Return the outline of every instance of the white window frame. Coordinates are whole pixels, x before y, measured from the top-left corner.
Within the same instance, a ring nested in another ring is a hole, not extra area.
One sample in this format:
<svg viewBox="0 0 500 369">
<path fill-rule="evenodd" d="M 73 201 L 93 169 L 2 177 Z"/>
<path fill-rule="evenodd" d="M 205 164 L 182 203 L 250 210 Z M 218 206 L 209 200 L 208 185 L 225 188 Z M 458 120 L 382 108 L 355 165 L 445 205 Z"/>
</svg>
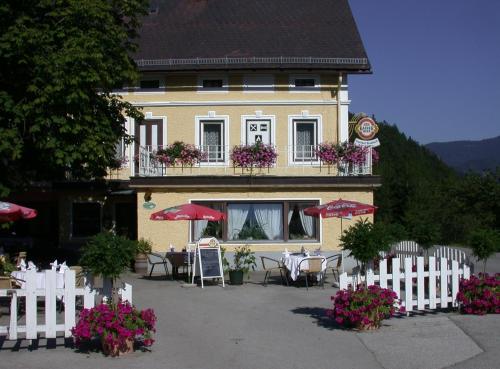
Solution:
<svg viewBox="0 0 500 369">
<path fill-rule="evenodd" d="M 289 76 L 289 93 L 320 93 L 321 87 L 320 76 L 315 74 L 293 74 Z M 314 79 L 315 83 L 315 87 L 299 87 L 295 86 L 295 79 Z"/>
<path fill-rule="evenodd" d="M 223 74 L 210 74 L 208 75 L 202 75 L 198 76 L 197 88 L 197 92 L 200 93 L 228 93 L 228 76 Z M 203 88 L 203 81 L 206 80 L 215 80 L 217 79 L 221 79 L 222 81 L 222 88 Z"/>
<path fill-rule="evenodd" d="M 274 75 L 270 74 L 247 74 L 243 76 L 243 93 L 274 93 L 275 85 L 275 79 Z M 260 78 L 264 79 L 264 84 L 256 84 L 252 82 L 252 78 Z"/>
<path fill-rule="evenodd" d="M 247 145 L 247 121 L 249 120 L 260 121 L 258 120 L 265 121 L 270 121 L 270 131 L 271 145 L 276 145 L 276 115 L 264 115 L 256 114 L 254 115 L 241 115 L 241 145 Z"/>
<path fill-rule="evenodd" d="M 288 166 L 309 166 L 313 163 L 319 163 L 319 159 L 307 161 L 295 161 L 294 158 L 295 144 L 294 139 L 296 136 L 295 131 L 296 127 L 296 123 L 302 121 L 316 121 L 316 145 L 319 145 L 323 140 L 322 114 L 313 115 L 309 115 L 305 110 L 302 115 L 289 115 L 288 118 Z"/>
<path fill-rule="evenodd" d="M 201 132 L 200 125 L 201 127 L 202 122 L 208 122 L 213 121 L 214 123 L 218 122 L 223 121 L 223 128 L 224 130 L 223 135 L 224 143 L 223 147 L 224 153 L 224 161 L 212 162 L 206 162 L 204 161 L 200 162 L 200 166 L 228 166 L 229 164 L 229 115 L 221 115 L 209 114 L 206 116 L 195 116 L 195 141 L 197 146 L 199 147 L 203 145 L 201 141 L 202 137 L 200 134 Z"/>
<path fill-rule="evenodd" d="M 154 75 L 148 76 L 150 75 L 146 76 L 142 76 L 139 80 L 139 85 L 132 88 L 132 92 L 136 94 L 137 95 L 152 95 L 161 93 L 165 93 L 166 89 L 165 78 L 166 77 L 158 75 Z M 152 81 L 154 80 L 158 80 L 159 82 L 159 88 L 145 89 L 141 89 L 140 86 L 140 81 Z"/>
</svg>

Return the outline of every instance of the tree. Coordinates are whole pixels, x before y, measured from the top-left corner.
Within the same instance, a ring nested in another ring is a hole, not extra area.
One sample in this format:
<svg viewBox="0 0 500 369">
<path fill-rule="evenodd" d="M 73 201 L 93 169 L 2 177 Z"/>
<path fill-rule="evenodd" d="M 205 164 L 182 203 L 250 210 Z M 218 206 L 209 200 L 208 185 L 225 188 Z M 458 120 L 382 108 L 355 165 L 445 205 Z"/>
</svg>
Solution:
<svg viewBox="0 0 500 369">
<path fill-rule="evenodd" d="M 26 185 L 29 181 L 71 178 L 76 179 L 91 179 L 105 176 L 107 166 L 114 160 L 116 143 L 125 135 L 124 129 L 125 115 L 135 118 L 141 118 L 139 110 L 113 94 L 112 90 L 137 79 L 136 68 L 130 56 L 137 48 L 135 40 L 140 23 L 140 17 L 146 13 L 148 0 L 25 0 L 6 0 L 0 3 L 0 173 L 0 196 L 6 196 L 11 189 Z"/>
<path fill-rule="evenodd" d="M 387 227 L 384 223 L 378 223 L 374 224 L 366 219 L 362 219 L 357 221 L 352 227 L 344 231 L 340 239 L 342 249 L 350 251 L 349 256 L 353 256 L 354 258 L 362 263 L 362 269 L 370 262 L 379 256 L 379 251 L 388 251 L 391 245 L 394 241 L 392 230 Z"/>
<path fill-rule="evenodd" d="M 500 252 L 500 232 L 494 230 L 488 229 L 478 229 L 470 233 L 469 242 L 471 247 L 474 255 L 477 259 L 483 261 L 483 273 L 485 273 L 487 260 L 496 252 Z"/>
</svg>

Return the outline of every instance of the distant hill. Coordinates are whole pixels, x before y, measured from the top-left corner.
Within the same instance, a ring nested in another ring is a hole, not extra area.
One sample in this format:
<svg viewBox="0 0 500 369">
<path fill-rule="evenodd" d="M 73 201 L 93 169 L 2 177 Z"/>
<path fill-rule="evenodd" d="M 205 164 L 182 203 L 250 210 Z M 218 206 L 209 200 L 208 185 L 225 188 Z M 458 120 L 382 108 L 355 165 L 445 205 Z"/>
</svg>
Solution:
<svg viewBox="0 0 500 369">
<path fill-rule="evenodd" d="M 443 161 L 449 166 L 462 173 L 471 170 L 477 172 L 481 172 L 485 170 L 493 170 L 497 167 L 500 167 L 500 135 L 498 137 L 476 141 L 466 141 L 436 142 L 425 145 L 429 150 L 433 152 Z"/>
</svg>

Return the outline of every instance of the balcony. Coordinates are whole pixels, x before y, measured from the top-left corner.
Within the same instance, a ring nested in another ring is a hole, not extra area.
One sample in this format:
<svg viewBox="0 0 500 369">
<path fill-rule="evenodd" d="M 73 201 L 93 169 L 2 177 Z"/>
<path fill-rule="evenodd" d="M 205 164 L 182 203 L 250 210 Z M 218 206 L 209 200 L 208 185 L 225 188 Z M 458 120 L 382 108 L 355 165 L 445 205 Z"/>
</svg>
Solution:
<svg viewBox="0 0 500 369">
<path fill-rule="evenodd" d="M 364 154 L 365 158 L 361 164 L 355 164 L 344 160 L 340 160 L 334 164 L 330 165 L 325 164 L 318 156 L 319 145 L 272 146 L 277 155 L 275 163 L 269 166 L 250 166 L 242 168 L 235 165 L 231 158 L 231 153 L 234 147 L 224 146 L 208 146 L 204 145 L 194 147 L 202 152 L 203 156 L 201 160 L 192 165 L 182 165 L 178 163 L 171 163 L 167 164 L 158 159 L 157 152 L 161 147 L 140 146 L 135 162 L 135 176 L 144 177 L 179 176 L 215 175 L 226 176 L 246 176 L 253 175 L 286 176 L 364 176 L 372 174 L 372 149 L 368 148 Z"/>
</svg>

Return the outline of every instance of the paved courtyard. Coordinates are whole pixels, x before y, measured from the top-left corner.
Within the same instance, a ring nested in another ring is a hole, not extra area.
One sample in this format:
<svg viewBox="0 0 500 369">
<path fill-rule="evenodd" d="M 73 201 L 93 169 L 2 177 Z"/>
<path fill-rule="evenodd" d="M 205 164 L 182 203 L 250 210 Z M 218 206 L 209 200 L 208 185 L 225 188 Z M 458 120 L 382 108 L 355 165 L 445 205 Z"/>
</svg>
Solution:
<svg viewBox="0 0 500 369">
<path fill-rule="evenodd" d="M 495 368 L 500 360 L 500 354 L 497 349 L 500 345 L 500 316 L 462 316 L 452 312 L 421 315 L 391 319 L 377 332 L 358 333 L 341 329 L 325 317 L 325 310 L 331 307 L 330 298 L 337 290 L 329 285 L 324 288 L 285 287 L 275 282 L 266 287 L 261 284 L 262 273 L 254 273 L 251 281 L 242 286 L 207 286 L 203 289 L 182 287 L 182 282 L 166 280 L 160 277 L 149 280 L 130 274 L 125 277 L 133 286 L 134 303 L 141 308 L 153 307 L 158 317 L 156 341 L 151 352 L 136 352 L 125 357 L 114 359 L 105 357 L 99 353 L 80 353 L 65 345 L 63 337 L 54 343 L 41 339 L 30 345 L 29 341 L 0 341 L 1 368 L 88 368 L 92 367 L 123 368 L 203 369 L 246 368 L 270 369 L 287 368 L 401 368 Z"/>
</svg>

